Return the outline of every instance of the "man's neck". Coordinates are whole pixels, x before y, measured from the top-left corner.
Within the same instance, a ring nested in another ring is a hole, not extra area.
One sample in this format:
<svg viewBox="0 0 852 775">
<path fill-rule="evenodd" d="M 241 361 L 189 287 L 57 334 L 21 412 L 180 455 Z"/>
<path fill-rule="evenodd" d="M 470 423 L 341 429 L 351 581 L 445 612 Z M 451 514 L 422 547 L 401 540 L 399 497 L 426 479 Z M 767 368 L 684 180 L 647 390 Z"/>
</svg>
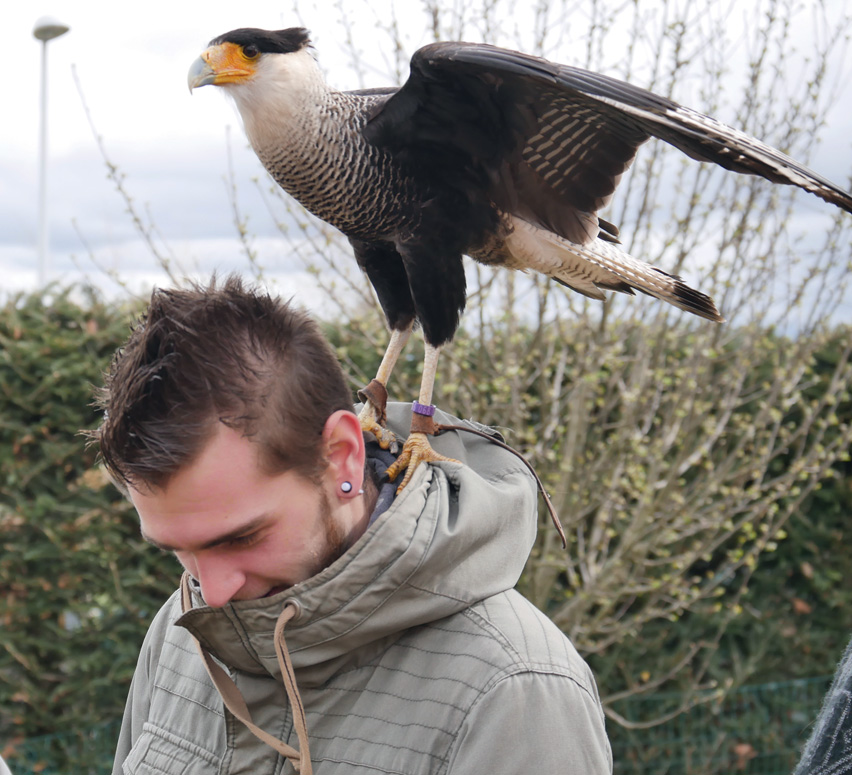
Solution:
<svg viewBox="0 0 852 775">
<path fill-rule="evenodd" d="M 363 486 L 364 494 L 357 499 L 357 504 L 361 506 L 363 510 L 354 523 L 347 537 L 346 547 L 350 547 L 363 535 L 370 523 L 371 516 L 375 508 L 378 496 L 378 489 L 373 480 L 372 472 L 369 472 L 364 481 Z"/>
</svg>

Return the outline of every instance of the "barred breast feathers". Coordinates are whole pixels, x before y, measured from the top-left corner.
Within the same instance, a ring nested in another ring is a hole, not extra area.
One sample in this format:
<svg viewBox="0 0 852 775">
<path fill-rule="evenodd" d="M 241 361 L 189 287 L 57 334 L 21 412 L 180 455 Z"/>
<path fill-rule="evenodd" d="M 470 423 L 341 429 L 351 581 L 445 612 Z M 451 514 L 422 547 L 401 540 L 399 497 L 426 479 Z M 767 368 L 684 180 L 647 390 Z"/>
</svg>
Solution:
<svg viewBox="0 0 852 775">
<path fill-rule="evenodd" d="M 370 109 L 382 96 L 354 94 L 333 90 L 327 85 L 313 55 L 306 49 L 285 57 L 272 57 L 259 62 L 259 68 L 277 68 L 277 73 L 264 73 L 230 92 L 242 117 L 249 142 L 273 179 L 310 211 L 350 236 L 376 238 L 398 227 L 402 216 L 400 206 L 413 191 L 412 181 L 406 179 L 390 154 L 369 144 L 360 133 Z"/>
</svg>

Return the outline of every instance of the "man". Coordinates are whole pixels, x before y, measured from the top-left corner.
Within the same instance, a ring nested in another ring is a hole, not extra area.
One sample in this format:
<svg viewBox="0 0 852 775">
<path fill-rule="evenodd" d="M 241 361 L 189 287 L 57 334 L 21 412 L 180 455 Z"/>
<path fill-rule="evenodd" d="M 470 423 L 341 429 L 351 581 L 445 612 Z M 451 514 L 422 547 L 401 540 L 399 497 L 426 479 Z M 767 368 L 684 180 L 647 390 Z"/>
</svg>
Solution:
<svg viewBox="0 0 852 775">
<path fill-rule="evenodd" d="M 793 775 L 843 775 L 852 772 L 852 641 L 850 641 L 836 670 L 831 686 L 824 699 L 823 704 Z"/>
<path fill-rule="evenodd" d="M 613 768 L 599 698 L 590 670 L 555 626 L 513 590 L 536 533 L 536 489 L 519 459 L 480 436 L 450 432 L 435 440 L 438 450 L 460 462 L 423 466 L 399 497 L 380 477 L 392 457 L 364 440 L 340 366 L 313 321 L 304 314 L 231 278 L 220 287 L 155 292 L 148 311 L 112 364 L 102 398 L 106 418 L 97 434 L 106 468 L 135 504 L 145 539 L 176 556 L 186 569 L 180 590 L 163 606 L 146 635 L 126 707 L 114 773 L 316 773 L 608 773 Z M 391 405 L 388 412 L 391 428 L 404 435 L 411 408 Z"/>
</svg>

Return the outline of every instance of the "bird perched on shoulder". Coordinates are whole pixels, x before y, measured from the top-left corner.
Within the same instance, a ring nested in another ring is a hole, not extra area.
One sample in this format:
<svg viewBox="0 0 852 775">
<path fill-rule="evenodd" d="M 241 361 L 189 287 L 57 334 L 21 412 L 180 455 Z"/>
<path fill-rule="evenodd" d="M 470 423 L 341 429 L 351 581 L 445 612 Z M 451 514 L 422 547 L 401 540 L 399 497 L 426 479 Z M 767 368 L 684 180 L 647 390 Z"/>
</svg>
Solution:
<svg viewBox="0 0 852 775">
<path fill-rule="evenodd" d="M 412 57 L 409 78 L 401 87 L 344 92 L 328 87 L 311 53 L 307 30 L 299 28 L 272 31 L 244 28 L 216 37 L 189 69 L 189 89 L 211 84 L 221 86 L 234 98 L 251 145 L 272 177 L 306 208 L 348 236 L 357 261 L 373 285 L 391 331 L 390 344 L 375 379 L 366 389 L 361 424 L 387 446 L 392 439 L 382 426 L 387 381 L 415 323 L 421 326 L 427 347 L 420 393 L 413 405 L 412 431 L 390 476 L 408 469 L 400 487 L 404 487 L 419 461 L 442 459 L 429 446 L 427 435 L 433 431 L 431 402 L 439 349 L 452 340 L 467 300 L 462 255 L 491 266 L 537 271 L 586 296 L 604 300 L 604 291 L 644 292 L 711 321 L 723 321 L 712 299 L 673 276 L 617 248 L 617 228 L 598 217 L 644 141 L 657 136 L 695 159 L 807 190 L 852 213 L 852 196 L 771 147 L 713 119 L 650 92 L 606 76 L 481 43 L 443 42 L 422 47 Z"/>
</svg>

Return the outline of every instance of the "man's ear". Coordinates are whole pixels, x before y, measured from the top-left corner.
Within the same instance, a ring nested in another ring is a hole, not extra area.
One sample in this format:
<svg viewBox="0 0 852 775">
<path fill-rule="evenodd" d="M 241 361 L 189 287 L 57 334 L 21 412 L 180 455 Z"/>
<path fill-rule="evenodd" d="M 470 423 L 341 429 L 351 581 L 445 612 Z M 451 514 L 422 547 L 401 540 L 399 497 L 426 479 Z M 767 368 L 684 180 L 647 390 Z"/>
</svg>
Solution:
<svg viewBox="0 0 852 775">
<path fill-rule="evenodd" d="M 333 478 L 336 489 L 339 493 L 344 482 L 349 482 L 352 486 L 351 493 L 356 495 L 363 485 L 365 457 L 365 446 L 360 422 L 354 413 L 344 410 L 337 410 L 327 420 L 322 433 L 329 473 Z"/>
</svg>

